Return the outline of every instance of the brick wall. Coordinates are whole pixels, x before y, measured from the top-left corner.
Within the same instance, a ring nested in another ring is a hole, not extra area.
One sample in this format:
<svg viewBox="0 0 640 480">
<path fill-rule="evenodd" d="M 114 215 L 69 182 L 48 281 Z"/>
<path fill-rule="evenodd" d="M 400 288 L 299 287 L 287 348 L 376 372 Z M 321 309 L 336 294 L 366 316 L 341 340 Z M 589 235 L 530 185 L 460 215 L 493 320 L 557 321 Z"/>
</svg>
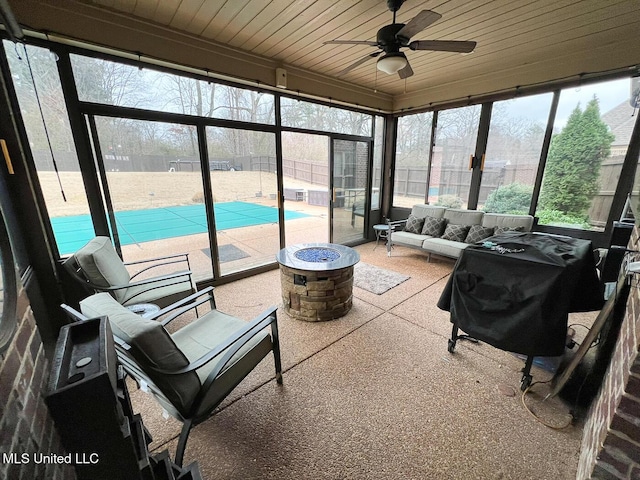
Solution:
<svg viewBox="0 0 640 480">
<path fill-rule="evenodd" d="M 0 479 L 20 480 L 27 479 L 67 480 L 76 478 L 73 467 L 64 464 L 44 463 L 35 463 L 38 459 L 35 454 L 63 454 L 64 452 L 44 401 L 43 394 L 47 386 L 50 368 L 24 288 L 20 286 L 17 305 L 17 323 L 14 337 L 10 346 L 0 357 Z M 18 461 L 24 453 L 29 462 L 21 463 L 6 457 L 10 453 L 18 454 Z"/>
<path fill-rule="evenodd" d="M 608 371 L 607 370 L 601 390 L 591 406 L 584 429 L 577 475 L 578 480 L 589 479 L 617 479 L 640 480 L 640 282 L 640 278 L 634 278 L 627 305 L 626 312 Z M 629 245 L 637 251 L 639 244 L 639 228 L 635 226 Z"/>
</svg>

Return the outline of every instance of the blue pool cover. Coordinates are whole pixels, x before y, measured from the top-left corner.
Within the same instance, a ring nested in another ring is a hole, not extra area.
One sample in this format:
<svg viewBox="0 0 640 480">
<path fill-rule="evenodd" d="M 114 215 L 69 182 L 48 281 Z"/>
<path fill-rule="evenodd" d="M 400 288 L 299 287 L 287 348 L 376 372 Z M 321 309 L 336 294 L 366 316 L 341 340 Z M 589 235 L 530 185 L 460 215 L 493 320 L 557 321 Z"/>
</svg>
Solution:
<svg viewBox="0 0 640 480">
<path fill-rule="evenodd" d="M 205 204 L 190 205 L 116 212 L 115 216 L 121 245 L 126 245 L 203 233 L 207 232 Z M 278 222 L 278 208 L 237 201 L 237 202 L 214 203 L 214 211 L 217 231 Z M 54 233 L 61 255 L 72 253 L 84 246 L 95 235 L 90 214 L 50 218 Z M 285 220 L 292 220 L 309 216 L 304 213 L 285 211 Z"/>
</svg>

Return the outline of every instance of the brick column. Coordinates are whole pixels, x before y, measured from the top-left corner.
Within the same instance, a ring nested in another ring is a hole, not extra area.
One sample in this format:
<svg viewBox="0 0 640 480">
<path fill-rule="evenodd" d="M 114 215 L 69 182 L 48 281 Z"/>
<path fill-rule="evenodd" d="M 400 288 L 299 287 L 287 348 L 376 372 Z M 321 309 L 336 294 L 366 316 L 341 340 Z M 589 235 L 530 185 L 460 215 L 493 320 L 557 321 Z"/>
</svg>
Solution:
<svg viewBox="0 0 640 480">
<path fill-rule="evenodd" d="M 50 365 L 46 357 L 25 290 L 20 286 L 18 298 L 15 335 L 10 346 L 0 357 L 0 479 L 29 479 L 44 478 L 54 480 L 73 480 L 77 477 L 72 466 L 64 464 L 42 463 L 37 465 L 34 461 L 34 454 L 64 454 L 57 432 L 43 400 L 49 377 Z M 29 461 L 18 463 L 23 458 Z M 8 456 L 16 453 L 12 459 Z"/>
<path fill-rule="evenodd" d="M 620 479 L 631 480 L 640 479 L 640 278 L 633 278 L 625 315 L 609 367 L 604 377 L 602 386 L 589 411 L 584 429 L 577 475 L 578 480 L 591 479 Z M 638 227 L 635 226 L 628 248 L 637 250 L 640 244 Z"/>
</svg>

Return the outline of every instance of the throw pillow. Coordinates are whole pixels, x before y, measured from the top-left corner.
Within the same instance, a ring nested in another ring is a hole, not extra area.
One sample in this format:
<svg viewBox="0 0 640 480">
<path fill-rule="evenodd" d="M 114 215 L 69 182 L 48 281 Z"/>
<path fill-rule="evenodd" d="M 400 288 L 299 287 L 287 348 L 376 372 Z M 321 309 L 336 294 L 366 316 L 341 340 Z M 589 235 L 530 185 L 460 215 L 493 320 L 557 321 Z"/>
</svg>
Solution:
<svg viewBox="0 0 640 480">
<path fill-rule="evenodd" d="M 467 225 L 448 224 L 441 238 L 445 240 L 460 242 L 464 241 L 471 227 Z"/>
<path fill-rule="evenodd" d="M 447 223 L 447 219 L 442 218 L 438 218 L 426 216 L 424 220 L 424 224 L 422 228 L 422 235 L 428 235 L 434 237 L 440 237 L 444 230 Z"/>
<path fill-rule="evenodd" d="M 498 235 L 507 232 L 524 232 L 524 227 L 520 226 L 516 226 L 518 227 L 496 227 L 493 234 Z"/>
<path fill-rule="evenodd" d="M 472 244 L 476 243 L 494 235 L 494 228 L 490 227 L 484 227 L 480 225 L 472 225 L 464 241 L 465 243 Z"/>
<path fill-rule="evenodd" d="M 420 234 L 423 226 L 424 220 L 413 215 L 409 215 L 405 225 L 404 231 L 417 234 Z"/>
</svg>

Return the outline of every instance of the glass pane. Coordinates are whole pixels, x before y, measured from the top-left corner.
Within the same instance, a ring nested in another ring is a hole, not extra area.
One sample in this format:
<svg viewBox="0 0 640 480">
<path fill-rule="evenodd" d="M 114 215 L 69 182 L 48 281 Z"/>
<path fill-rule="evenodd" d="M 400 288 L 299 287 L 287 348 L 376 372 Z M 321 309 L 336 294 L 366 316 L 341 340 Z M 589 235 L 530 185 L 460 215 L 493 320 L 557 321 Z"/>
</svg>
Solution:
<svg viewBox="0 0 640 480">
<path fill-rule="evenodd" d="M 283 126 L 338 133 L 354 135 L 370 136 L 372 119 L 371 115 L 344 109 L 337 107 L 332 107 L 285 97 L 282 97 L 281 101 L 282 121 Z"/>
<path fill-rule="evenodd" d="M 367 196 L 366 190 L 369 155 L 368 143 L 342 140 L 333 140 L 333 147 L 334 164 L 333 169 L 333 184 L 334 190 L 332 220 L 333 224 L 333 243 L 347 243 L 363 239 L 365 211 Z"/>
<path fill-rule="evenodd" d="M 203 81 L 188 77 L 120 63 L 78 55 L 70 55 L 78 91 L 79 99 L 83 101 L 193 115 L 203 117 L 271 124 L 275 124 L 274 95 L 266 93 Z"/>
<path fill-rule="evenodd" d="M 168 123 L 105 117 L 96 117 L 96 125 L 110 194 L 116 222 L 113 234 L 122 247 L 123 258 L 127 262 L 180 253 L 189 253 L 190 266 L 195 278 L 199 280 L 212 277 L 212 268 L 208 250 L 209 244 L 200 165 L 197 149 L 197 133 L 195 127 Z"/>
<path fill-rule="evenodd" d="M 431 139 L 433 112 L 427 112 L 419 114 L 405 116 L 398 119 L 398 123 L 396 143 L 396 157 L 394 177 L 393 206 L 410 208 L 417 203 L 424 203 L 426 188 L 429 154 Z"/>
<path fill-rule="evenodd" d="M 495 213 L 528 214 L 530 207 L 549 111 L 553 97 L 552 93 L 507 100 L 494 103 L 492 113 L 478 204 L 478 209 Z"/>
<path fill-rule="evenodd" d="M 375 116 L 375 134 L 374 143 L 373 162 L 371 203 L 371 207 L 373 210 L 381 208 L 381 195 L 380 195 L 382 184 L 382 171 L 384 148 L 384 131 L 385 123 L 384 118 L 380 116 Z"/>
<path fill-rule="evenodd" d="M 284 203 L 285 215 L 285 238 L 287 246 L 303 243 L 329 241 L 329 152 L 330 138 L 326 136 L 288 132 L 282 132 L 283 166 Z"/>
<path fill-rule="evenodd" d="M 442 111 L 438 112 L 437 127 L 428 197 L 429 204 L 441 205 L 456 208 L 467 208 L 471 176 L 469 165 L 470 156 L 474 154 L 477 136 L 481 105 L 471 106 Z"/>
<path fill-rule="evenodd" d="M 635 120 L 634 110 L 630 103 L 631 78 L 566 89 L 561 91 L 552 140 L 547 158 L 541 192 L 536 212 L 540 224 L 599 231 L 604 230 Z"/>
<path fill-rule="evenodd" d="M 220 269 L 222 275 L 274 262 L 280 246 L 277 193 L 277 182 L 275 146 L 275 135 L 271 133 L 215 127 L 207 127 L 207 140 L 213 197 Z"/>
<path fill-rule="evenodd" d="M 59 253 L 65 255 L 73 253 L 95 236 L 93 225 L 90 217 L 88 204 L 62 91 L 56 63 L 56 57 L 47 49 L 31 46 L 20 44 L 15 45 L 5 40 L 4 45 L 35 165 L 40 185 L 52 226 Z M 70 217 L 82 216 L 82 223 L 70 222 Z M 27 55 L 33 72 L 32 79 L 27 60 Z M 54 166 L 54 160 L 58 170 L 57 175 Z M 42 110 L 38 106 L 39 97 Z M 46 131 L 43 122 L 47 125 Z"/>
</svg>

